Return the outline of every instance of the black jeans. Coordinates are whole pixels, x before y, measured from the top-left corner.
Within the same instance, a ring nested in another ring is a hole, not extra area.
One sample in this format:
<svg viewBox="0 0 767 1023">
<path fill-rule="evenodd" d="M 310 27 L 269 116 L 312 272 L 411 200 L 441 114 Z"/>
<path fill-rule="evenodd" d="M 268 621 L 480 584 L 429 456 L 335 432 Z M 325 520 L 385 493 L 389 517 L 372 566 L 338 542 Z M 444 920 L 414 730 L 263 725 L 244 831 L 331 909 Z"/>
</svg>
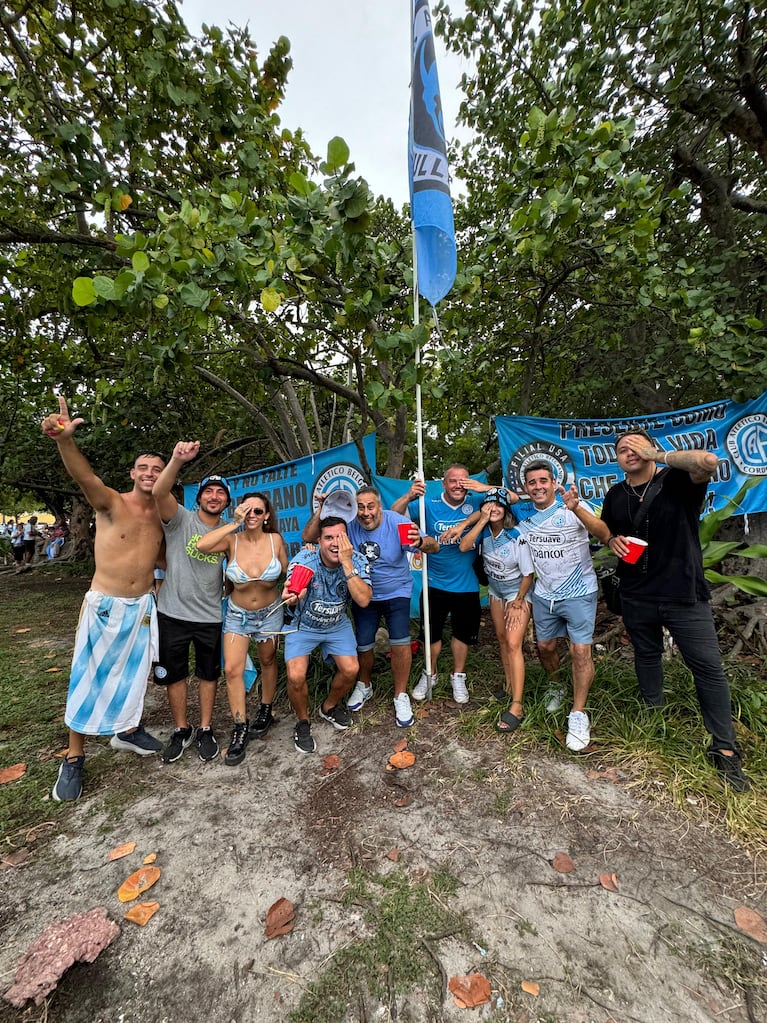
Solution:
<svg viewBox="0 0 767 1023">
<path fill-rule="evenodd" d="M 708 602 L 686 603 L 659 603 L 632 599 L 624 594 L 622 598 L 623 620 L 635 650 L 635 668 L 641 694 L 649 706 L 662 706 L 664 701 L 662 657 L 663 651 L 662 625 L 668 629 L 693 677 L 705 727 L 712 735 L 712 750 L 732 750 L 736 748 L 729 685 L 723 669 L 711 606 Z"/>
</svg>

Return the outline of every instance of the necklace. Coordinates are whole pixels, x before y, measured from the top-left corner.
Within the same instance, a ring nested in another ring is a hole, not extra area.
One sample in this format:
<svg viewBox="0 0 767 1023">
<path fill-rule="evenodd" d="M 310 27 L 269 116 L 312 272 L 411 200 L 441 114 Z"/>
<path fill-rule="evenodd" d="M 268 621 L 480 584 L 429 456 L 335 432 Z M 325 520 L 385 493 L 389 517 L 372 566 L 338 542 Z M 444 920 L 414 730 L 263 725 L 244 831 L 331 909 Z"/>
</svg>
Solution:
<svg viewBox="0 0 767 1023">
<path fill-rule="evenodd" d="M 640 504 L 643 502 L 646 492 L 653 478 L 647 481 L 641 486 L 641 490 L 636 489 L 627 479 L 624 480 L 624 484 L 629 492 L 635 497 L 637 498 Z"/>
</svg>

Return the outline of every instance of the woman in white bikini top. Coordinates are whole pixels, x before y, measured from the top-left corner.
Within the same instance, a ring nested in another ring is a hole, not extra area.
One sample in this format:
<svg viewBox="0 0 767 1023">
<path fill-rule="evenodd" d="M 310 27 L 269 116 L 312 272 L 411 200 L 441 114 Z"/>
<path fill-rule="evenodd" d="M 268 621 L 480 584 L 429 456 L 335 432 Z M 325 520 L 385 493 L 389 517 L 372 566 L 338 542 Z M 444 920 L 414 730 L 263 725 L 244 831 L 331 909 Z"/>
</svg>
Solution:
<svg viewBox="0 0 767 1023">
<path fill-rule="evenodd" d="M 279 532 L 271 503 L 264 493 L 248 493 L 234 511 L 232 520 L 199 538 L 197 542 L 198 550 L 204 553 L 224 552 L 227 559 L 226 577 L 234 588 L 229 599 L 230 611 L 239 612 L 246 623 L 249 612 L 256 612 L 280 602 L 281 596 L 277 583 L 287 570 L 288 558 L 285 543 Z M 224 632 L 223 655 L 230 708 L 235 722 L 247 720 L 244 674 L 250 638 L 239 632 Z M 262 718 L 267 730 L 271 722 L 271 707 L 275 696 L 278 670 L 276 661 L 277 637 L 258 641 L 261 682 L 261 705 L 253 729 Z"/>
</svg>

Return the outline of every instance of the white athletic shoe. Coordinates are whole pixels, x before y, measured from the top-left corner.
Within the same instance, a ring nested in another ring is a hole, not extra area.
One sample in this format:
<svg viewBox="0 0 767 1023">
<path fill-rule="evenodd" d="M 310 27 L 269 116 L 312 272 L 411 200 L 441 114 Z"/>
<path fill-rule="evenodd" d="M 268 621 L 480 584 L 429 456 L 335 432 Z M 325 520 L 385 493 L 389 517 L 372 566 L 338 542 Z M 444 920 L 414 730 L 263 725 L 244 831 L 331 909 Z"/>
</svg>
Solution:
<svg viewBox="0 0 767 1023">
<path fill-rule="evenodd" d="M 568 729 L 566 737 L 566 746 L 569 750 L 578 752 L 583 750 L 590 744 L 590 725 L 588 715 L 584 712 L 572 711 L 568 717 Z"/>
<path fill-rule="evenodd" d="M 368 686 L 358 680 L 355 686 L 347 700 L 347 710 L 354 712 L 359 711 L 368 700 L 372 698 L 373 694 L 373 689 L 372 684 Z"/>
<path fill-rule="evenodd" d="M 431 697 L 432 690 L 437 686 L 437 673 L 429 675 L 423 671 L 418 682 L 415 686 L 412 693 L 413 698 L 419 702 Z"/>
<path fill-rule="evenodd" d="M 469 693 L 466 684 L 466 673 L 451 673 L 451 683 L 453 694 L 453 698 L 456 703 L 463 704 L 469 702 Z"/>
<path fill-rule="evenodd" d="M 410 699 L 406 693 L 402 693 L 394 698 L 395 717 L 397 726 L 401 728 L 407 728 L 413 725 L 414 721 Z"/>
<path fill-rule="evenodd" d="M 564 687 L 558 686 L 551 686 L 547 691 L 545 695 L 546 703 L 546 712 L 553 713 L 560 709 L 564 703 L 565 691 Z"/>
</svg>

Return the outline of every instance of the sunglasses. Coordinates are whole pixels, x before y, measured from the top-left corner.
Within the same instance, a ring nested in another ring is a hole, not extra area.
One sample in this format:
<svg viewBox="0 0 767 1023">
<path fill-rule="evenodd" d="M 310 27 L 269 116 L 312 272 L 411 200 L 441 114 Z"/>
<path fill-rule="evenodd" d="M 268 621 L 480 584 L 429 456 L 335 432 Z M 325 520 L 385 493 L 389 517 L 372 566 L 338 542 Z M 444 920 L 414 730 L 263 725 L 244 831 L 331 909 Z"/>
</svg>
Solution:
<svg viewBox="0 0 767 1023">
<path fill-rule="evenodd" d="M 257 516 L 266 514 L 266 510 L 262 508 L 258 509 L 251 508 L 247 513 L 248 515 L 252 514 Z"/>
</svg>

